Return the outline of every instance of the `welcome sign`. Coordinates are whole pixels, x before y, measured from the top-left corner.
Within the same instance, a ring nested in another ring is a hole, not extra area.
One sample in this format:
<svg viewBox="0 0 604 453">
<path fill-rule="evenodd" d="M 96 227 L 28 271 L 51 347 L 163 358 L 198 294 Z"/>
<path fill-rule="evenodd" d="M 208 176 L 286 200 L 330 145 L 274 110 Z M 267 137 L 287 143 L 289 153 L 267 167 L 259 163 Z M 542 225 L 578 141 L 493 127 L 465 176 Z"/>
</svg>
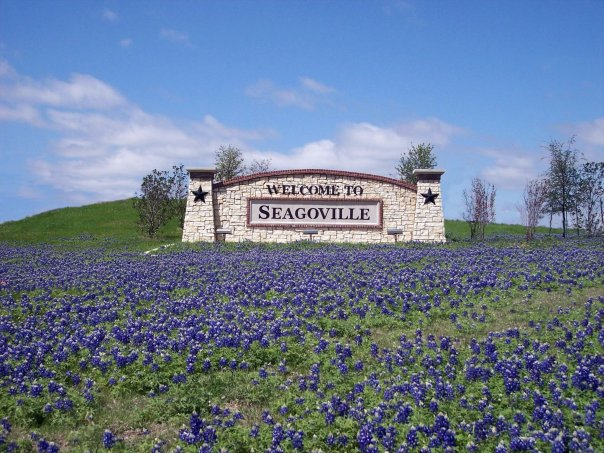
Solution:
<svg viewBox="0 0 604 453">
<path fill-rule="evenodd" d="M 183 234 L 183 241 L 220 241 L 289 242 L 311 239 L 309 231 L 313 231 L 312 241 L 332 242 L 393 243 L 399 241 L 445 242 L 440 178 L 444 171 L 431 169 L 416 170 L 417 184 L 372 174 L 327 169 L 300 169 L 272 171 L 241 176 L 223 181 L 214 181 L 215 169 L 194 168 L 188 169 L 190 180 Z"/>
<path fill-rule="evenodd" d="M 260 198 L 258 199 L 249 199 L 248 214 L 248 219 L 247 223 L 249 227 L 262 226 L 282 226 L 286 225 L 301 227 L 343 227 L 382 228 L 382 201 L 378 199 L 344 200 L 272 198 Z"/>
</svg>

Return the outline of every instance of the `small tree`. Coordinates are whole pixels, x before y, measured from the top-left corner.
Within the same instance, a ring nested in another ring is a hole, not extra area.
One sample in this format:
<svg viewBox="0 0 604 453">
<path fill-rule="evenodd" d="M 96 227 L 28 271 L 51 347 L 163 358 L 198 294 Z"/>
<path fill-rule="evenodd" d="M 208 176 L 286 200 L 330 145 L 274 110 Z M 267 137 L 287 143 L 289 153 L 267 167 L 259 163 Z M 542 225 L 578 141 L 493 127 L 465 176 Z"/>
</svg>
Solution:
<svg viewBox="0 0 604 453">
<path fill-rule="evenodd" d="M 186 203 L 188 192 L 188 176 L 184 170 L 184 166 L 181 164 L 178 166 L 172 166 L 172 172 L 169 179 L 170 189 L 170 201 L 172 214 L 178 218 L 180 228 L 184 228 L 184 221 L 186 210 Z"/>
<path fill-rule="evenodd" d="M 485 235 L 485 226 L 495 220 L 495 199 L 496 191 L 494 186 L 484 182 L 478 178 L 472 179 L 472 186 L 469 193 L 464 189 L 463 193 L 466 209 L 463 215 L 464 220 L 469 223 L 471 239 L 478 239 L 483 240 Z"/>
<path fill-rule="evenodd" d="M 396 169 L 399 174 L 400 179 L 415 184 L 417 183 L 417 176 L 413 174 L 413 169 L 426 169 L 435 168 L 437 164 L 436 158 L 433 154 L 433 145 L 422 143 L 416 146 L 412 145 L 407 154 L 400 157 L 399 163 L 396 167 Z"/>
<path fill-rule="evenodd" d="M 138 223 L 141 230 L 151 238 L 155 237 L 159 229 L 168 221 L 172 214 L 170 199 L 171 188 L 170 175 L 165 171 L 159 171 L 154 169 L 151 174 L 144 177 L 141 186 L 141 192 L 134 201 L 134 206 L 137 211 L 139 216 Z"/>
<path fill-rule="evenodd" d="M 578 207 L 582 213 L 583 225 L 588 236 L 592 236 L 601 231 L 604 226 L 602 223 L 602 201 L 604 197 L 604 162 L 585 162 L 580 169 L 579 184 L 579 189 L 577 195 L 577 203 Z"/>
<path fill-rule="evenodd" d="M 270 171 L 271 167 L 271 159 L 254 159 L 250 165 L 246 168 L 245 173 L 249 174 L 260 173 Z"/>
<path fill-rule="evenodd" d="M 560 213 L 562 217 L 563 237 L 566 237 L 569 213 L 575 212 L 576 223 L 579 222 L 578 210 L 574 210 L 573 201 L 574 201 L 578 184 L 579 176 L 577 169 L 577 151 L 572 147 L 575 140 L 573 136 L 566 144 L 555 140 L 551 141 L 548 146 L 548 150 L 550 154 L 550 167 L 547 174 L 547 178 L 549 182 L 548 207 L 550 214 L 550 224 L 552 215 Z"/>
<path fill-rule="evenodd" d="M 517 207 L 521 215 L 522 221 L 526 228 L 526 240 L 529 241 L 533 239 L 537 225 L 546 213 L 546 206 L 548 195 L 548 188 L 546 180 L 531 180 L 525 185 L 522 202 Z"/>
<path fill-rule="evenodd" d="M 216 153 L 216 164 L 215 162 L 216 172 L 215 176 L 217 180 L 227 180 L 241 175 L 245 173 L 244 159 L 241 152 L 238 148 L 229 145 L 228 147 L 220 146 L 219 150 Z"/>
</svg>

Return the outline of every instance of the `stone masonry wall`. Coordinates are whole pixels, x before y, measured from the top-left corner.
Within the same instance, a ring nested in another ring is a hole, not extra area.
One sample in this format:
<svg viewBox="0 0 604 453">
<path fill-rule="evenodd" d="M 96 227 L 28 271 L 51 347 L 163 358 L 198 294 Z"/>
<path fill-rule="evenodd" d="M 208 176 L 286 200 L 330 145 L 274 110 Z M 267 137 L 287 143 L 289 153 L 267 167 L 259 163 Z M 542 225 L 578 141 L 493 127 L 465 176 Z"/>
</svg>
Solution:
<svg viewBox="0 0 604 453">
<path fill-rule="evenodd" d="M 185 242 L 194 242 L 203 241 L 212 242 L 216 240 L 215 231 L 215 225 L 213 203 L 214 192 L 213 189 L 213 182 L 214 170 L 206 170 L 204 171 L 189 171 L 190 180 L 189 183 L 189 194 L 187 201 L 182 241 Z M 203 197 L 205 201 L 195 200 L 196 196 L 192 193 L 200 189 L 207 194 Z"/>
<path fill-rule="evenodd" d="M 444 172 L 437 170 L 415 170 L 414 173 L 418 176 L 417 189 L 417 195 L 415 213 L 415 220 L 413 232 L 413 240 L 423 242 L 445 242 L 444 216 L 442 206 L 442 196 L 440 188 L 440 177 Z M 426 202 L 426 198 L 422 195 L 430 192 L 437 195 L 434 199 L 434 203 Z"/>
<path fill-rule="evenodd" d="M 438 197 L 436 208 L 419 204 L 423 198 L 418 193 L 428 187 L 420 184 L 419 191 L 411 184 L 388 178 L 357 173 L 322 170 L 300 170 L 271 172 L 237 178 L 228 181 L 211 183 L 213 176 L 209 170 L 190 170 L 190 193 L 188 198 L 183 241 L 207 241 L 224 240 L 230 242 L 248 241 L 263 242 L 288 242 L 309 239 L 308 235 L 303 234 L 304 227 L 274 226 L 248 226 L 248 198 L 281 198 L 304 199 L 309 197 L 279 194 L 271 196 L 266 185 L 280 185 L 359 186 L 363 188 L 362 196 L 342 193 L 336 196 L 324 196 L 319 198 L 332 201 L 347 200 L 377 199 L 382 200 L 382 228 L 314 227 L 319 232 L 311 239 L 323 242 L 360 242 L 365 243 L 394 242 L 395 236 L 386 234 L 388 229 L 396 228 L 403 231 L 395 240 L 404 241 L 418 240 L 427 241 L 444 241 L 444 223 L 439 230 L 438 221 L 443 223 L 441 201 Z M 194 194 L 200 187 L 206 192 L 205 201 L 195 200 Z M 431 186 L 433 191 L 440 192 L 438 180 Z M 228 229 L 230 234 L 215 234 L 218 229 Z M 416 220 L 418 214 L 422 224 L 418 226 Z"/>
</svg>

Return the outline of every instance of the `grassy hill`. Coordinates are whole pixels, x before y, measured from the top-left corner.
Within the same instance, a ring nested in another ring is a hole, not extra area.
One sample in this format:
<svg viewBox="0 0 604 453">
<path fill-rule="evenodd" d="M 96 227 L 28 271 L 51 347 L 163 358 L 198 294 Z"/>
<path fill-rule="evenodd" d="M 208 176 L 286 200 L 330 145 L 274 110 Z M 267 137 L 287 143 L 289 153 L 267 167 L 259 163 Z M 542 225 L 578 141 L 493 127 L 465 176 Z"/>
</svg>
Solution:
<svg viewBox="0 0 604 453">
<path fill-rule="evenodd" d="M 99 203 L 78 207 L 72 207 L 52 210 L 16 221 L 11 221 L 0 224 L 0 241 L 11 241 L 27 243 L 36 243 L 47 242 L 51 243 L 64 242 L 75 239 L 84 242 L 114 241 L 119 243 L 149 245 L 180 241 L 182 233 L 175 219 L 161 229 L 156 239 L 152 240 L 145 238 L 138 228 L 137 223 L 137 214 L 134 208 L 132 199 Z"/>
<path fill-rule="evenodd" d="M 486 229 L 486 236 L 492 236 L 513 235 L 523 237 L 526 231 L 524 225 L 506 224 L 493 223 L 487 226 Z M 469 228 L 467 222 L 460 220 L 445 220 L 445 229 L 447 237 L 460 240 L 469 238 Z M 537 227 L 536 234 L 549 234 L 550 232 L 549 227 Z M 562 229 L 555 228 L 550 231 L 554 234 L 562 234 Z"/>
<path fill-rule="evenodd" d="M 134 208 L 132 199 L 99 203 L 78 207 L 74 207 L 52 210 L 16 221 L 11 221 L 0 224 L 0 241 L 28 243 L 53 243 L 75 241 L 85 243 L 111 241 L 121 244 L 138 245 L 144 247 L 180 241 L 182 233 L 175 220 L 161 229 L 156 239 L 150 240 L 144 237 L 137 227 L 137 214 Z M 468 238 L 469 230 L 466 222 L 459 220 L 444 220 L 448 239 L 461 240 Z M 492 224 L 487 227 L 487 235 L 524 235 L 524 227 L 520 225 Z M 548 228 L 540 228 L 537 233 L 548 233 Z"/>
</svg>

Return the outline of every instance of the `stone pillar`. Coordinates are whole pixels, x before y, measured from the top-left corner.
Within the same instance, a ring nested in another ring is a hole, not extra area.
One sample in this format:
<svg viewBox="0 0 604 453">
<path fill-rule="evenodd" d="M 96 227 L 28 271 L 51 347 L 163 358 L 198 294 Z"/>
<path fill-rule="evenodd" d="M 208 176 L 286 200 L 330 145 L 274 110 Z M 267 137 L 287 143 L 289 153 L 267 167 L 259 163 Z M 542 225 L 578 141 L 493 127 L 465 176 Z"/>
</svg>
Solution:
<svg viewBox="0 0 604 453">
<path fill-rule="evenodd" d="M 442 196 L 440 182 L 441 175 L 444 174 L 444 170 L 428 169 L 415 169 L 412 173 L 418 177 L 417 188 L 417 193 L 413 233 L 412 240 L 423 242 L 446 242 L 445 236 L 444 219 L 442 205 Z"/>
<path fill-rule="evenodd" d="M 215 242 L 214 206 L 212 186 L 215 172 L 215 169 L 197 169 L 193 168 L 187 170 L 189 174 L 189 191 L 187 199 L 185 219 L 182 238 L 183 242 L 195 242 L 202 241 Z"/>
</svg>

